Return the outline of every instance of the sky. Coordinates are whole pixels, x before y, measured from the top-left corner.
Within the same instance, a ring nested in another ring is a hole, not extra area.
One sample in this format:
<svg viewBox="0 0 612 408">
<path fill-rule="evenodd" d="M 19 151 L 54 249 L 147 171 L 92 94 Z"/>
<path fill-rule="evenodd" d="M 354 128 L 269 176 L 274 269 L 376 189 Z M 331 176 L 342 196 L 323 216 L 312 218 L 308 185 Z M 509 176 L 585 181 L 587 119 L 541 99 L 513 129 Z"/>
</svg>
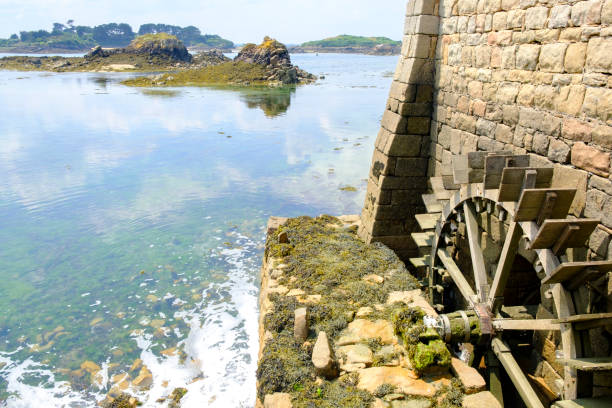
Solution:
<svg viewBox="0 0 612 408">
<path fill-rule="evenodd" d="M 405 12 L 406 0 L 111 0 L 0 0 L 0 38 L 6 38 L 15 32 L 43 29 L 50 30 L 54 22 L 64 23 L 70 19 L 75 20 L 75 24 L 92 26 L 112 22 L 130 24 L 135 32 L 142 23 L 160 23 L 184 26 L 193 25 L 201 29 L 203 34 L 217 34 L 236 43 L 260 42 L 266 34 L 284 43 L 295 44 L 342 34 L 388 37 L 397 40 L 401 40 Z"/>
</svg>

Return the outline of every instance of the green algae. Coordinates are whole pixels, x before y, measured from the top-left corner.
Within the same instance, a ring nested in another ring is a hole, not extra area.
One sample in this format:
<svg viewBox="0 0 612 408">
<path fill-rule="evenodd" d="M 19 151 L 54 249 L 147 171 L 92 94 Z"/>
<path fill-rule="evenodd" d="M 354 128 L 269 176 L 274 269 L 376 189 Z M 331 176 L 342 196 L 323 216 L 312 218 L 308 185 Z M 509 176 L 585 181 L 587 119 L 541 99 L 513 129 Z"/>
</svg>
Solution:
<svg viewBox="0 0 612 408">
<path fill-rule="evenodd" d="M 419 288 L 417 280 L 411 276 L 404 265 L 390 249 L 379 243 L 367 245 L 357 238 L 354 228 L 343 228 L 340 219 L 325 215 L 316 218 L 300 217 L 289 220 L 279 228 L 278 233 L 287 232 L 289 243 L 279 243 L 270 238 L 266 245 L 267 255 L 284 257 L 283 262 L 289 265 L 287 275 L 297 278 L 294 284 L 286 283 L 291 287 L 299 287 L 307 292 L 349 300 L 358 304 L 376 303 L 383 299 L 389 292 Z M 357 284 L 364 276 L 374 274 L 385 277 L 383 285 L 372 285 L 365 282 Z M 358 298 L 357 293 L 353 293 L 350 288 L 358 291 L 367 298 Z M 373 290 L 365 289 L 365 285 L 374 288 Z"/>
<path fill-rule="evenodd" d="M 151 87 L 160 86 L 164 87 L 193 86 L 224 85 L 228 84 L 247 85 L 267 85 L 269 74 L 265 66 L 243 62 L 228 62 L 217 65 L 210 66 L 200 69 L 191 69 L 153 77 L 149 76 L 143 76 L 124 81 L 121 83 L 128 86 L 141 87 Z"/>
<path fill-rule="evenodd" d="M 331 382 L 325 381 L 319 385 L 312 382 L 303 387 L 299 392 L 295 394 L 292 402 L 293 408 L 316 408 L 320 407 L 327 408 L 369 408 L 373 398 L 371 394 L 366 391 L 358 389 L 352 380 L 343 381 L 341 380 Z"/>
<path fill-rule="evenodd" d="M 175 389 L 174 389 L 169 398 L 170 398 L 170 402 L 168 405 L 169 408 L 176 408 L 180 407 L 180 402 L 185 395 L 189 391 L 185 388 L 180 387 Z"/>
<path fill-rule="evenodd" d="M 163 33 L 150 34 L 146 34 L 138 36 L 130 43 L 130 47 L 131 46 L 135 48 L 146 46 L 151 43 L 161 42 L 165 40 L 179 40 L 176 36 L 172 35 L 162 32 Z"/>
<path fill-rule="evenodd" d="M 440 339 L 436 340 L 430 341 L 427 344 L 420 342 L 410 348 L 409 355 L 414 368 L 418 373 L 429 367 L 434 366 L 439 366 L 446 367 L 450 365 L 451 357 L 450 353 L 447 348 L 445 343 Z"/>
<path fill-rule="evenodd" d="M 451 379 L 450 384 L 439 388 L 433 398 L 431 398 L 431 402 L 433 403 L 436 408 L 460 408 L 464 405 L 462 405 L 464 393 L 463 386 L 458 378 L 455 377 Z"/>
<path fill-rule="evenodd" d="M 280 333 L 284 331 L 292 332 L 294 321 L 294 312 L 299 306 L 295 297 L 291 297 L 281 296 L 277 294 L 270 295 L 270 299 L 273 303 L 273 308 L 264 318 L 264 329 L 276 333 Z M 312 315 L 312 310 L 310 314 Z"/>
<path fill-rule="evenodd" d="M 303 289 L 306 293 L 321 295 L 321 301 L 308 305 L 308 315 L 310 331 L 305 348 L 293 340 L 293 325 L 295 308 L 304 306 L 295 298 L 274 294 L 269 297 L 274 306 L 264 318 L 264 328 L 273 335 L 265 345 L 258 371 L 258 394 L 261 399 L 267 394 L 275 392 L 291 392 L 293 407 L 339 407 L 368 408 L 374 397 L 368 392 L 357 388 L 358 378 L 356 374 L 344 376 L 336 381 L 316 383 L 314 371 L 310 361 L 311 347 L 318 332 L 325 331 L 331 341 L 336 340 L 341 332 L 345 329 L 359 307 L 385 302 L 389 292 L 414 289 L 420 286 L 393 252 L 382 244 L 367 245 L 357 238 L 355 227 L 345 227 L 342 221 L 334 217 L 323 215 L 315 218 L 301 217 L 290 219 L 268 238 L 265 251 L 267 257 L 282 258 L 282 263 L 287 265 L 277 283 L 291 289 Z M 384 277 L 383 284 L 377 284 L 364 281 L 364 277 L 372 274 Z M 369 339 L 367 345 L 376 352 L 382 348 L 381 339 Z M 279 243 L 278 236 L 286 233 L 289 242 Z M 387 318 L 394 307 L 389 307 L 375 313 L 384 313 Z"/>
<path fill-rule="evenodd" d="M 266 394 L 271 394 L 277 392 L 290 392 L 310 384 L 314 381 L 314 373 L 308 349 L 303 347 L 295 340 L 291 334 L 285 333 L 281 333 L 274 338 L 273 341 L 268 341 L 264 347 L 257 371 L 258 389 L 257 388 L 258 396 L 262 401 Z"/>
<path fill-rule="evenodd" d="M 451 355 L 446 345 L 435 330 L 426 328 L 423 323 L 424 311 L 419 308 L 415 308 L 403 306 L 396 309 L 392 312 L 392 321 L 394 325 L 395 331 L 402 339 L 407 349 L 410 361 L 414 370 L 421 373 L 429 367 L 438 366 L 446 367 L 450 365 L 451 359 Z"/>
<path fill-rule="evenodd" d="M 42 57 L 13 56 L 0 58 L 0 70 L 25 71 L 74 72 L 110 72 L 114 71 L 127 72 L 151 72 L 176 70 L 177 61 L 158 55 L 145 55 L 133 53 L 123 53 L 119 54 L 114 54 L 104 58 L 98 58 L 90 60 L 78 57 L 60 57 L 58 56 Z M 127 65 L 132 67 L 113 68 L 114 65 L 120 66 Z"/>
<path fill-rule="evenodd" d="M 378 398 L 382 398 L 388 394 L 392 394 L 396 391 L 396 387 L 390 384 L 386 383 L 384 383 L 377 387 L 373 394 L 374 396 Z"/>
</svg>

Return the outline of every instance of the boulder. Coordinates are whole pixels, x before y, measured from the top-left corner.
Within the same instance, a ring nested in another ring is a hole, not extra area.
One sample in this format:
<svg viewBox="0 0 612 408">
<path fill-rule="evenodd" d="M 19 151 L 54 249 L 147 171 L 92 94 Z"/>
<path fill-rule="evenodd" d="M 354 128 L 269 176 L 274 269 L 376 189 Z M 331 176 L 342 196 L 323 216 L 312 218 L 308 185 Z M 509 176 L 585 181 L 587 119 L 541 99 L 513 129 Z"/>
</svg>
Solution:
<svg viewBox="0 0 612 408">
<path fill-rule="evenodd" d="M 142 389 L 146 389 L 150 388 L 153 383 L 153 378 L 151 373 L 146 366 L 143 366 L 139 373 L 139 375 L 132 381 L 132 385 L 137 388 Z"/>
<path fill-rule="evenodd" d="M 184 44 L 176 37 L 165 33 L 161 33 L 157 34 L 148 34 L 137 37 L 123 51 L 127 53 L 146 54 L 153 56 L 159 56 L 179 61 L 190 62 L 192 58 Z"/>
<path fill-rule="evenodd" d="M 462 404 L 462 408 L 501 408 L 502 406 L 496 398 L 488 391 L 484 391 L 478 393 L 464 396 Z"/>
<path fill-rule="evenodd" d="M 312 353 L 312 361 L 317 375 L 328 379 L 332 379 L 338 376 L 338 366 L 328 340 L 326 333 L 322 331 L 320 331 Z"/>
<path fill-rule="evenodd" d="M 294 338 L 301 343 L 305 341 L 308 336 L 309 328 L 308 323 L 307 308 L 300 308 L 295 310 L 294 327 Z"/>
<path fill-rule="evenodd" d="M 486 386 L 486 383 L 483 377 L 479 374 L 477 370 L 469 366 L 461 360 L 452 357 L 451 364 L 451 370 L 459 379 L 465 390 L 466 394 L 473 394 L 484 390 Z"/>
<path fill-rule="evenodd" d="M 291 395 L 287 393 L 275 393 L 273 394 L 266 394 L 264 401 L 264 408 L 292 408 Z"/>
<path fill-rule="evenodd" d="M 431 382 L 427 382 L 418 378 L 417 374 L 411 370 L 406 369 L 399 367 L 374 367 L 364 369 L 359 371 L 359 380 L 358 387 L 372 393 L 380 386 L 384 384 L 388 384 L 396 387 L 397 391 L 408 395 L 427 398 L 433 397 L 436 391 L 435 381 Z"/>
<path fill-rule="evenodd" d="M 285 45 L 271 38 L 266 36 L 261 45 L 251 44 L 245 45 L 233 61 L 265 66 L 268 71 L 268 75 L 267 80 L 281 83 L 287 85 L 292 84 L 314 82 L 316 77 L 292 65 L 289 53 Z"/>
<path fill-rule="evenodd" d="M 109 55 L 102 48 L 102 47 L 98 45 L 90 50 L 90 52 L 85 55 L 86 60 L 87 59 L 92 59 L 100 57 L 101 58 L 106 57 Z"/>
<path fill-rule="evenodd" d="M 382 344 L 396 344 L 397 341 L 392 324 L 386 320 L 378 320 L 374 322 L 363 319 L 356 319 L 348 325 L 347 329 L 344 330 L 338 340 L 337 345 L 341 346 L 355 344 L 372 339 L 380 338 Z"/>
<path fill-rule="evenodd" d="M 354 345 L 343 346 L 338 348 L 338 354 L 344 356 L 344 364 L 355 364 L 362 363 L 369 367 L 373 361 L 373 354 L 369 347 L 364 344 L 358 344 Z"/>
<path fill-rule="evenodd" d="M 266 36 L 260 45 L 250 43 L 245 45 L 233 61 L 240 61 L 274 67 L 291 66 L 291 61 L 288 50 L 285 45 L 271 38 Z"/>
<path fill-rule="evenodd" d="M 225 56 L 222 51 L 216 50 L 211 51 L 198 53 L 192 59 L 192 64 L 200 68 L 216 65 L 231 61 L 231 59 Z"/>
</svg>

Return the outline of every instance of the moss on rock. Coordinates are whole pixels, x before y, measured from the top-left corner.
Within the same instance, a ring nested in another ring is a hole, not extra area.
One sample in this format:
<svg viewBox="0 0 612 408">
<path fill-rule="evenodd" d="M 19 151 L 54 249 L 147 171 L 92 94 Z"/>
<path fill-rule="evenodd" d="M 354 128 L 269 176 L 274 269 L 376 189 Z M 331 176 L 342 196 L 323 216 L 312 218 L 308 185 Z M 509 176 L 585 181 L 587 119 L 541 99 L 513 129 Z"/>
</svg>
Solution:
<svg viewBox="0 0 612 408">
<path fill-rule="evenodd" d="M 438 366 L 449 367 L 451 360 L 451 355 L 446 345 L 435 330 L 426 327 L 423 323 L 424 311 L 419 308 L 414 308 L 402 306 L 393 311 L 392 318 L 396 332 L 402 339 L 408 351 L 408 356 L 413 368 L 416 372 L 421 372 L 432 366 Z"/>
</svg>

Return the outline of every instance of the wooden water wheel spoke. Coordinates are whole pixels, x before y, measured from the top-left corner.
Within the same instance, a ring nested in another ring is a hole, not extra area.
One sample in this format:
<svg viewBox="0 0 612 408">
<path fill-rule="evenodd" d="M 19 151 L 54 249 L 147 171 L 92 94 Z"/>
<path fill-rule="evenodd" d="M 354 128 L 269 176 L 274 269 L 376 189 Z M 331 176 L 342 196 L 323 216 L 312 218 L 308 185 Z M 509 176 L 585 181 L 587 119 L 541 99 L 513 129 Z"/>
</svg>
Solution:
<svg viewBox="0 0 612 408">
<path fill-rule="evenodd" d="M 437 254 L 443 264 L 460 291 L 463 296 L 468 303 L 473 303 L 475 298 L 477 297 L 476 294 L 468 282 L 463 275 L 461 271 L 452 258 L 445 250 L 439 249 Z"/>
<path fill-rule="evenodd" d="M 510 274 L 518 247 L 521 236 L 520 230 L 516 222 L 512 222 L 508 231 L 497 268 L 495 274 L 488 300 L 489 305 L 493 310 L 496 300 L 501 298 L 506 287 L 506 284 Z"/>
<path fill-rule="evenodd" d="M 504 367 L 508 375 L 517 389 L 526 405 L 530 408 L 544 408 L 544 407 L 539 398 L 531 386 L 527 378 L 517 362 L 512 355 L 510 348 L 499 338 L 494 338 L 491 343 L 494 352 L 501 363 Z"/>
<path fill-rule="evenodd" d="M 557 399 L 563 399 L 554 406 L 563 407 L 580 397 L 589 396 L 584 392 L 593 386 L 588 374 L 594 371 L 612 371 L 612 359 L 590 358 L 589 330 L 610 324 L 611 313 L 591 313 L 598 310 L 574 302 L 574 291 L 586 285 L 596 286 L 612 269 L 612 261 L 562 262 L 559 257 L 569 248 L 581 247 L 598 224 L 598 220 L 567 217 L 577 192 L 574 186 L 551 187 L 554 168 L 546 167 L 538 168 L 530 167 L 529 158 L 508 153 L 493 154 L 482 151 L 452 158 L 452 171 L 445 170 L 445 176 L 429 179 L 433 194 L 422 196 L 429 213 L 416 216 L 425 232 L 413 234 L 415 240 L 428 266 L 429 297 L 437 309 L 446 311 L 439 318 L 452 323 L 437 326 L 442 338 L 456 346 L 470 338 L 476 355 L 488 354 L 487 370 L 490 379 L 496 379 L 496 388 L 502 389 L 496 370 L 503 366 L 519 394 L 510 392 L 496 393 L 498 398 L 511 401 L 508 406 L 519 406 L 511 398 L 520 398 L 527 407 L 549 406 Z M 508 228 L 495 265 L 490 255 L 484 256 L 481 240 L 482 232 L 492 233 L 479 223 L 492 223 L 491 217 Z M 563 379 L 563 388 L 549 386 L 523 352 L 525 348 L 547 360 Z M 552 336 L 555 349 L 538 349 L 532 336 Z M 474 319 L 479 323 L 476 329 L 467 324 Z"/>
<path fill-rule="evenodd" d="M 488 285 L 486 269 L 482 250 L 479 242 L 480 240 L 480 235 L 475 212 L 472 203 L 466 200 L 463 205 L 465 217 L 466 228 L 470 251 L 474 276 L 475 288 L 478 294 L 480 303 L 484 301 L 488 291 Z"/>
</svg>

